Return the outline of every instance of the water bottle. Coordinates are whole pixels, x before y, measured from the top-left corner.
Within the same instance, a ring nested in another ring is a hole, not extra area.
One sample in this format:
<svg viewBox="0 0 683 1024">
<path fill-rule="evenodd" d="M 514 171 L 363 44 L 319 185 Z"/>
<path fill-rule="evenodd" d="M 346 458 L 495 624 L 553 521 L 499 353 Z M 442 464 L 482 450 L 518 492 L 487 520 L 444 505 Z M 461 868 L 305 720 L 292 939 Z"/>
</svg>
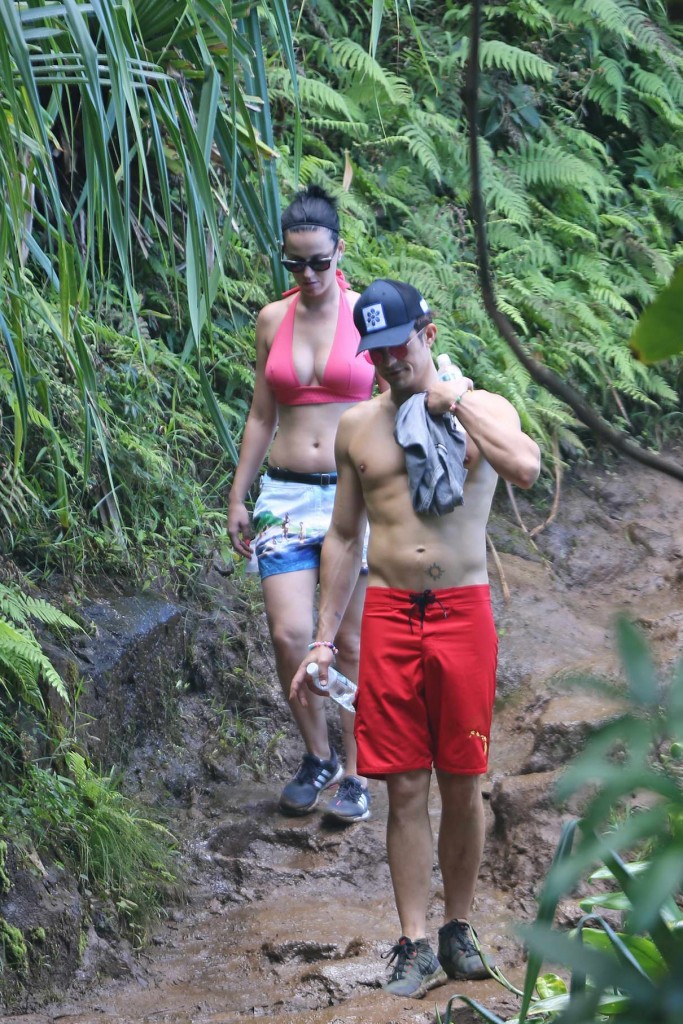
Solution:
<svg viewBox="0 0 683 1024">
<path fill-rule="evenodd" d="M 326 688 L 319 679 L 319 666 L 315 663 L 309 663 L 306 671 L 314 683 L 322 689 L 326 689 L 329 695 L 342 707 L 350 712 L 355 713 L 353 702 L 357 688 L 356 684 L 334 668 L 328 666 L 328 680 Z"/>
<path fill-rule="evenodd" d="M 450 356 L 446 353 L 442 353 L 436 357 L 438 377 L 440 381 L 457 380 L 463 377 L 462 372 L 459 367 L 452 363 Z M 460 433 L 464 433 L 464 429 L 455 414 L 451 413 L 452 422 Z"/>
<path fill-rule="evenodd" d="M 456 365 L 451 362 L 450 356 L 446 353 L 441 353 L 436 359 L 438 375 L 438 379 L 443 381 L 450 380 L 457 380 L 463 376 L 462 372 Z"/>
</svg>

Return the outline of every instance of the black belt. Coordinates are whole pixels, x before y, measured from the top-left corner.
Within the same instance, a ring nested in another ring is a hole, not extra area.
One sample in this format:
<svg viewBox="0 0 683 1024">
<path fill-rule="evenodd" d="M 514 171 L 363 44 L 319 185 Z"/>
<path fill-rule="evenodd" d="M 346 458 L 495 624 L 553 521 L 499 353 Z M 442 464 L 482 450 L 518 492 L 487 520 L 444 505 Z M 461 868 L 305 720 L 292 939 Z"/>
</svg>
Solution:
<svg viewBox="0 0 683 1024">
<path fill-rule="evenodd" d="M 337 473 L 300 473 L 284 469 L 273 467 L 268 467 L 266 471 L 268 476 L 276 480 L 287 482 L 293 482 L 311 485 L 328 486 L 337 482 Z"/>
</svg>

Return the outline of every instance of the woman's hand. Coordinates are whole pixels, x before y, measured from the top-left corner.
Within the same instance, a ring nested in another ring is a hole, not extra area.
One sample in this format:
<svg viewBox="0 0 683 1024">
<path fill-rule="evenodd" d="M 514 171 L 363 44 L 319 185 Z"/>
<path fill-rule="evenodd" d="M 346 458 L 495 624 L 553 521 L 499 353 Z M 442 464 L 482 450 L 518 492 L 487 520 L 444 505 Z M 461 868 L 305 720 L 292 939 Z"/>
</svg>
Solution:
<svg viewBox="0 0 683 1024">
<path fill-rule="evenodd" d="M 252 554 L 251 543 L 251 526 L 248 512 L 244 503 L 230 503 L 228 514 L 228 531 L 234 551 L 244 557 L 251 558 Z"/>
</svg>

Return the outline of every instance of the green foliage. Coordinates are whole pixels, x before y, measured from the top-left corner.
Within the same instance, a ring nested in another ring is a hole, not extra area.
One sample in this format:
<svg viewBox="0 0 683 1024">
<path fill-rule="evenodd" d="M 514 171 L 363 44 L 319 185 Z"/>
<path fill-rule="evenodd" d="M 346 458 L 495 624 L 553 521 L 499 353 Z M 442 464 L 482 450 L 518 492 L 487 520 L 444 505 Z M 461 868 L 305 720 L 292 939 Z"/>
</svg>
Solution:
<svg viewBox="0 0 683 1024">
<path fill-rule="evenodd" d="M 6 964 L 14 970 L 21 973 L 26 969 L 28 951 L 24 937 L 20 929 L 7 922 L 4 918 L 0 917 L 0 974 Z"/>
<path fill-rule="evenodd" d="M 615 1018 L 624 1024 L 678 1024 L 683 997 L 683 767 L 683 660 L 675 667 L 670 680 L 660 680 L 644 638 L 627 621 L 618 622 L 618 644 L 628 690 L 614 686 L 611 696 L 628 705 L 624 713 L 594 734 L 563 775 L 557 787 L 560 800 L 583 793 L 587 803 L 581 823 L 569 822 L 540 895 L 538 917 L 532 926 L 520 928 L 530 951 L 520 1012 L 506 1024 L 524 1024 L 530 1020 L 563 1024 L 590 1024 Z M 593 883 L 608 883 L 609 889 L 584 898 L 580 903 L 585 915 L 570 935 L 552 927 L 557 904 L 588 876 Z M 544 992 L 539 984 L 542 962 L 556 962 L 572 975 L 570 985 L 565 991 Z M 474 1000 L 465 1000 L 483 1019 L 498 1024 L 505 1023 Z M 621 912 L 622 924 L 617 930 L 602 914 L 604 909 Z M 614 810 L 629 805 L 635 792 L 640 804 L 614 821 Z M 447 1009 L 444 1024 L 451 1020 L 453 997 Z"/>
<path fill-rule="evenodd" d="M 632 349 L 638 358 L 648 363 L 668 358 L 683 351 L 683 265 L 681 265 L 667 286 L 642 314 L 632 334 L 630 344 Z"/>
<path fill-rule="evenodd" d="M 683 253 L 680 196 L 683 190 L 683 50 L 660 5 L 614 0 L 509 0 L 484 7 L 480 101 L 481 158 L 488 211 L 488 239 L 498 301 L 535 356 L 580 389 L 610 421 L 629 429 L 642 410 L 644 420 L 678 407 L 677 368 L 645 368 L 630 358 L 626 342 L 640 312 L 669 279 Z M 303 177 L 322 182 L 339 196 L 347 245 L 346 273 L 359 288 L 375 276 L 409 277 L 434 305 L 440 345 L 481 385 L 501 392 L 517 406 L 525 427 L 547 444 L 554 433 L 572 450 L 580 445 L 570 414 L 517 370 L 489 322 L 478 294 L 472 226 L 468 215 L 469 183 L 466 132 L 462 102 L 469 21 L 468 5 L 396 4 L 397 21 L 385 16 L 373 56 L 367 54 L 368 7 L 357 2 L 346 5 L 343 18 L 326 5 L 304 6 L 297 30 L 308 91 L 300 97 L 304 118 Z M 285 124 L 288 99 L 277 73 L 270 82 L 275 116 Z M 349 192 L 339 188 L 347 159 L 354 174 Z M 281 165 L 286 191 L 294 185 L 290 166 Z M 321 120 L 323 89 L 327 113 L 336 121 Z M 337 113 L 345 108 L 349 124 Z"/>
<path fill-rule="evenodd" d="M 39 0 L 28 8 L 13 1 L 0 5 L 4 60 L 0 64 L 0 187 L 4 202 L 0 244 L 0 502 L 4 519 L 3 548 L 15 551 L 29 533 L 28 547 L 73 564 L 93 559 L 95 553 L 79 531 L 94 526 L 102 560 L 125 562 L 148 534 L 124 506 L 127 481 L 120 465 L 143 460 L 147 438 L 121 438 L 111 425 L 112 413 L 102 392 L 104 370 L 97 337 L 126 317 L 121 334 L 146 367 L 156 362 L 149 352 L 159 348 L 168 405 L 184 400 L 184 387 L 175 392 L 176 379 L 186 384 L 206 410 L 202 428 L 235 457 L 232 427 L 241 423 L 238 407 L 227 412 L 215 391 L 212 312 L 230 308 L 230 335 L 239 334 L 240 302 L 231 310 L 229 279 L 246 245 L 268 252 L 274 281 L 283 284 L 276 248 L 278 205 L 259 20 L 255 6 L 234 5 L 228 18 L 221 2 L 137 0 L 123 5 L 71 3 L 66 6 Z M 295 70 L 287 7 L 283 0 L 269 0 L 263 11 L 291 75 Z M 37 522 L 46 524 L 36 546 Z M 166 458 L 165 471 L 171 475 L 174 463 Z M 169 347 L 178 358 L 167 360 Z"/>
<path fill-rule="evenodd" d="M 95 772 L 79 750 L 74 728 L 73 700 L 66 685 L 42 651 L 30 622 L 38 622 L 52 629 L 71 630 L 80 628 L 70 616 L 12 585 L 0 584 L 0 835 L 0 893 L 8 891 L 11 883 L 5 864 L 8 841 L 20 850 L 34 848 L 70 867 L 81 883 L 102 898 L 111 900 L 133 933 L 138 934 L 143 922 L 172 882 L 172 837 L 167 830 L 143 815 L 121 792 L 114 772 L 104 777 Z M 17 970 L 24 961 L 16 934 L 0 928 L 6 964 Z M 63 701 L 64 713 L 50 713 L 42 688 L 44 683 Z"/>
</svg>

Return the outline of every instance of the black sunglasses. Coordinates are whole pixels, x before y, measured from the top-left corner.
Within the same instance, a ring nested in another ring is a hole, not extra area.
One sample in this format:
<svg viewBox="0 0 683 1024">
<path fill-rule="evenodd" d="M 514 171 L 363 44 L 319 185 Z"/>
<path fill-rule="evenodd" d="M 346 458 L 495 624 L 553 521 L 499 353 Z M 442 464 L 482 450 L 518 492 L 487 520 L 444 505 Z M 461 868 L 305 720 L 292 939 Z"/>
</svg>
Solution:
<svg viewBox="0 0 683 1024">
<path fill-rule="evenodd" d="M 336 249 L 329 257 L 315 257 L 311 259 L 290 259 L 283 256 L 281 259 L 282 266 L 288 271 L 294 274 L 303 273 L 306 267 L 310 267 L 315 272 L 320 272 L 327 271 L 330 267 L 336 253 Z"/>
</svg>

